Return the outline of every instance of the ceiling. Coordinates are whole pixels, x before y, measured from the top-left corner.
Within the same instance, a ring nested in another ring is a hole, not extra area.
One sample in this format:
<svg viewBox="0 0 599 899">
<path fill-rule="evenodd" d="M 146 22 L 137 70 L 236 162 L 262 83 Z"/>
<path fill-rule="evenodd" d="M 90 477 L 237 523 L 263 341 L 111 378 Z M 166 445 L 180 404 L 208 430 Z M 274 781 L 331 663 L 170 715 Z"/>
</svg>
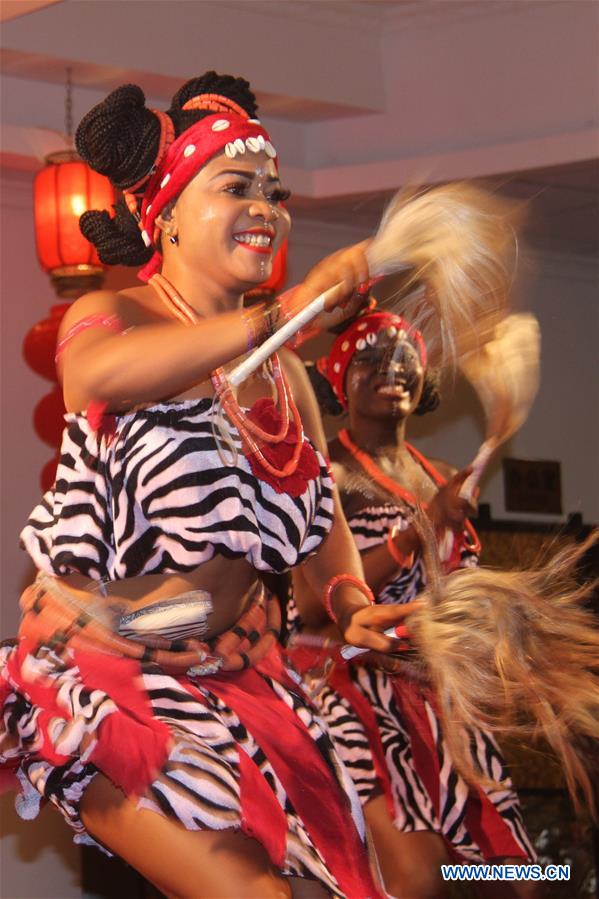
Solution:
<svg viewBox="0 0 599 899">
<path fill-rule="evenodd" d="M 526 235 L 533 247 L 589 257 L 599 254 L 599 103 L 596 18 L 585 0 L 265 0 L 151 0 L 1 0 L 2 165 L 33 170 L 63 136 L 65 70 L 72 69 L 76 118 L 114 87 L 128 80 L 140 84 L 149 99 L 162 106 L 202 58 L 202 66 L 247 73 L 257 93 L 261 112 L 276 139 L 283 163 L 283 174 L 292 189 L 291 210 L 303 217 L 372 232 L 393 189 L 425 172 L 434 183 L 483 176 L 493 189 L 528 204 Z M 564 44 L 577 47 L 577 54 L 557 53 Z"/>
<path fill-rule="evenodd" d="M 523 231 L 526 241 L 537 249 L 599 258 L 599 159 L 494 176 L 484 180 L 487 186 L 505 196 L 524 202 L 526 211 Z M 290 198 L 289 207 L 291 212 L 335 224 L 354 225 L 366 234 L 375 231 L 385 206 L 394 192 L 387 191 L 351 195 L 319 200 L 304 197 Z"/>
</svg>

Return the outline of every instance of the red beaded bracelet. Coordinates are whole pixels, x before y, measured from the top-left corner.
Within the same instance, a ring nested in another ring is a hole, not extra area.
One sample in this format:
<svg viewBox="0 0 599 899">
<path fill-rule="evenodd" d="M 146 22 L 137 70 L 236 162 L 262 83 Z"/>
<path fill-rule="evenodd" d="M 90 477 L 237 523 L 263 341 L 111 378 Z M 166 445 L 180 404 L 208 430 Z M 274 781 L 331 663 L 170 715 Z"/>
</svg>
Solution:
<svg viewBox="0 0 599 899">
<path fill-rule="evenodd" d="M 335 590 L 340 583 L 345 582 L 353 585 L 362 592 L 372 606 L 375 602 L 375 598 L 373 593 L 367 584 L 354 575 L 348 574 L 340 574 L 331 578 L 325 586 L 323 603 L 328 614 L 332 621 L 337 624 L 337 618 L 332 608 L 332 597 Z"/>
</svg>

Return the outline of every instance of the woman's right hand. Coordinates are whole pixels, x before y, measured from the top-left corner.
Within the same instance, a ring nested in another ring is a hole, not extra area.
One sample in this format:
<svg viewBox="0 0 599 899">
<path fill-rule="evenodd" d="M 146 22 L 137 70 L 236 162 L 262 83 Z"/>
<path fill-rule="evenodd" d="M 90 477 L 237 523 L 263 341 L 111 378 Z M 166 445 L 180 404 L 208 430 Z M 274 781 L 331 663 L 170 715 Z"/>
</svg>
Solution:
<svg viewBox="0 0 599 899">
<path fill-rule="evenodd" d="M 312 268 L 303 281 L 285 296 L 287 307 L 286 313 L 288 318 L 298 312 L 325 291 L 331 291 L 327 299 L 324 312 L 319 314 L 311 323 L 320 329 L 327 329 L 356 314 L 365 301 L 365 296 L 359 293 L 360 286 L 368 283 L 370 277 L 365 251 L 370 241 L 365 241 L 332 253 Z"/>
<path fill-rule="evenodd" d="M 383 653 L 397 652 L 401 640 L 384 635 L 385 630 L 405 623 L 407 617 L 423 605 L 420 601 L 415 602 L 398 605 L 370 605 L 351 611 L 345 618 L 341 613 L 338 618 L 338 623 L 345 642 L 351 645 Z"/>
<path fill-rule="evenodd" d="M 476 507 L 468 500 L 460 496 L 460 491 L 466 479 L 472 472 L 472 467 L 468 466 L 451 477 L 444 486 L 440 487 L 437 493 L 427 508 L 427 515 L 434 528 L 440 532 L 448 529 L 457 532 L 461 532 L 467 519 L 476 514 Z"/>
</svg>

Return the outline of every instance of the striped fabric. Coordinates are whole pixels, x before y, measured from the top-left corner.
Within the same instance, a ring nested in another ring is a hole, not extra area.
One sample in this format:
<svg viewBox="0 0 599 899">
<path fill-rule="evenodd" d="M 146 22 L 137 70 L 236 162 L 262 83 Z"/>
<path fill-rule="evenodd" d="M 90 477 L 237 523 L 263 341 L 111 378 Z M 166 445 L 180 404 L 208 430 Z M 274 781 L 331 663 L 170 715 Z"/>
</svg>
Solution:
<svg viewBox="0 0 599 899">
<path fill-rule="evenodd" d="M 405 679 L 366 666 L 350 665 L 347 671 L 353 687 L 365 697 L 373 710 L 383 755 L 395 826 L 402 832 L 433 831 L 444 837 L 450 849 L 461 860 L 473 862 L 508 856 L 534 858 L 534 850 L 524 827 L 520 807 L 500 751 L 492 736 L 484 731 L 473 732 L 471 742 L 472 751 L 483 773 L 502 784 L 496 788 L 487 787 L 480 794 L 472 792 L 453 766 L 434 706 Z M 374 763 L 371 738 L 351 701 L 332 685 L 307 676 L 304 680 L 328 727 L 338 755 L 347 767 L 363 804 L 381 792 L 382 786 Z M 482 803 L 486 815 L 478 814 Z M 428 738 L 422 742 L 422 733 Z"/>
<path fill-rule="evenodd" d="M 277 491 L 254 475 L 236 437 L 237 458 L 232 466 L 223 466 L 212 429 L 212 399 L 167 402 L 116 417 L 116 430 L 110 441 L 93 430 L 84 415 L 68 413 L 55 485 L 33 511 L 20 539 L 39 571 L 62 576 L 74 572 L 93 578 L 114 580 L 148 574 L 190 572 L 217 554 L 232 558 L 244 557 L 260 571 L 281 572 L 302 562 L 317 549 L 332 525 L 333 507 L 330 476 L 324 459 L 319 454 L 320 478 L 308 481 L 304 493 L 296 498 Z"/>
<path fill-rule="evenodd" d="M 363 552 L 385 542 L 389 532 L 394 526 L 404 530 L 410 524 L 405 505 L 391 503 L 381 505 L 370 505 L 351 516 L 348 520 L 357 548 Z M 400 570 L 384 587 L 377 598 L 377 602 L 385 604 L 406 603 L 410 602 L 423 590 L 425 583 L 422 555 L 418 552 L 415 556 L 412 566 Z M 468 567 L 477 564 L 477 557 L 469 548 L 466 541 L 461 551 L 461 560 L 460 567 Z"/>
<path fill-rule="evenodd" d="M 324 725 L 274 648 L 253 667 L 220 676 L 191 669 L 179 676 L 143 656 L 141 660 L 37 642 L 32 638 L 0 649 L 0 763 L 15 772 L 20 788 L 16 806 L 22 817 L 35 818 L 41 799 L 53 802 L 76 832 L 76 842 L 93 842 L 78 814 L 81 796 L 99 770 L 130 795 L 139 797 L 139 805 L 177 821 L 190 830 L 237 828 L 261 841 L 281 873 L 317 879 L 332 896 L 378 897 L 367 862 L 361 804 L 349 775 L 337 757 Z M 95 432 L 84 415 L 68 413 L 55 485 L 34 510 L 22 534 L 22 544 L 40 571 L 57 577 L 79 572 L 97 584 L 141 575 L 192 571 L 218 554 L 231 558 L 244 558 L 259 571 L 279 573 L 304 561 L 318 549 L 333 523 L 332 481 L 324 458 L 318 454 L 319 476 L 308 480 L 301 496 L 280 493 L 253 473 L 235 433 L 231 435 L 236 453 L 230 465 L 224 465 L 213 431 L 212 399 L 162 403 L 115 417 L 112 436 Z M 176 597 L 120 620 L 120 632 L 143 641 L 145 630 L 165 636 L 202 635 L 207 609 L 205 595 Z M 313 798 L 316 789 L 325 799 L 323 810 Z"/>
<path fill-rule="evenodd" d="M 338 754 L 348 769 L 363 804 L 382 791 L 386 793 L 395 826 L 403 832 L 434 830 L 444 837 L 452 853 L 465 861 L 478 861 L 505 856 L 534 858 L 534 852 L 523 823 L 518 800 L 499 749 L 491 735 L 481 730 L 471 734 L 472 751 L 484 776 L 501 783 L 500 787 L 473 792 L 454 768 L 433 703 L 405 675 L 392 675 L 356 662 L 351 664 L 333 668 L 327 679 L 308 673 L 304 675 L 306 686 L 327 724 Z M 368 505 L 347 519 L 361 553 L 383 543 L 392 527 L 406 528 L 409 522 L 407 506 L 391 501 Z M 410 568 L 401 569 L 377 596 L 377 603 L 405 603 L 415 599 L 427 583 L 421 555 L 417 553 Z M 292 596 L 287 610 L 291 634 L 289 655 L 292 663 L 294 634 L 299 636 L 296 653 L 302 652 L 301 619 Z M 477 565 L 477 557 L 466 545 L 461 554 L 461 567 Z M 364 699 L 367 703 L 369 721 L 364 720 Z"/>
<path fill-rule="evenodd" d="M 221 682 L 218 677 L 174 677 L 153 664 L 111 657 L 110 666 L 90 653 L 68 653 L 61 658 L 46 646 L 24 658 L 24 646 L 0 648 L 0 693 L 4 708 L 0 729 L 0 761 L 15 767 L 20 789 L 16 809 L 23 818 L 35 818 L 43 798 L 58 808 L 75 832 L 75 842 L 96 845 L 79 816 L 79 802 L 87 786 L 100 769 L 129 794 L 123 782 L 128 767 L 137 783 L 138 806 L 180 822 L 188 831 L 238 829 L 260 840 L 282 874 L 316 879 L 337 899 L 347 895 L 322 858 L 328 847 L 315 839 L 312 827 L 299 815 L 286 790 L 269 747 L 252 733 L 260 727 L 260 715 L 270 712 L 278 722 L 272 738 L 284 748 L 291 717 L 292 738 L 306 740 L 303 756 L 315 751 L 332 777 L 326 802 L 344 814 L 346 831 L 338 837 L 353 843 L 356 854 L 354 870 L 368 882 L 362 811 L 353 784 L 333 749 L 328 733 L 294 680 L 281 665 L 276 650 L 253 670 L 242 672 Z M 226 698 L 238 678 L 244 691 L 246 679 L 265 694 L 265 700 L 255 700 L 249 727 Z M 311 765 L 294 765 L 294 783 L 301 792 L 303 776 L 308 786 L 314 771 L 314 760 Z M 376 890 L 366 889 L 362 896 L 375 899 Z M 48 717 L 49 701 L 54 701 L 53 718 Z M 139 784 L 147 783 L 140 796 Z"/>
</svg>

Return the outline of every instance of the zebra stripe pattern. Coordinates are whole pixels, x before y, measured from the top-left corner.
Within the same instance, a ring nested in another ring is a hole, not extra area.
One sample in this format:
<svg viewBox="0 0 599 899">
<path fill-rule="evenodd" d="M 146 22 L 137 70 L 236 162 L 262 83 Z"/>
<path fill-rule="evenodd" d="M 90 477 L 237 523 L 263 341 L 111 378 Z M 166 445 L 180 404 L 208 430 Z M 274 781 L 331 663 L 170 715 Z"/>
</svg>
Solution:
<svg viewBox="0 0 599 899">
<path fill-rule="evenodd" d="M 241 793 L 240 752 L 246 753 L 257 767 L 274 799 L 283 812 L 287 830 L 282 874 L 316 879 L 336 899 L 344 896 L 292 804 L 265 753 L 236 714 L 199 678 L 174 678 L 153 664 L 141 663 L 138 685 L 156 720 L 166 725 L 173 745 L 164 764 L 138 801 L 138 806 L 180 822 L 188 831 L 242 829 L 244 825 Z M 87 690 L 76 665 L 44 646 L 24 664 L 18 682 L 11 678 L 17 648 L 0 648 L 0 686 L 5 692 L 4 712 L 0 725 L 0 761 L 16 764 L 20 790 L 16 805 L 20 816 L 31 819 L 37 815 L 42 798 L 54 804 L 75 831 L 75 842 L 98 846 L 86 830 L 78 812 L 81 795 L 99 770 L 87 761 L 95 747 L 99 724 L 119 710 L 113 698 L 101 689 Z M 336 754 L 326 728 L 300 690 L 280 682 L 257 668 L 258 673 L 281 700 L 299 717 L 349 801 L 348 810 L 361 837 L 364 833 L 361 805 L 352 782 Z M 44 711 L 27 697 L 23 684 L 41 682 L 55 692 L 61 707 L 67 709 L 70 717 L 61 731 L 52 730 L 50 735 L 54 749 L 67 759 L 63 764 L 52 764 L 44 755 L 44 740 L 48 740 L 48 726 L 40 723 Z M 301 765 L 297 775 L 301 780 Z"/>
<path fill-rule="evenodd" d="M 358 550 L 363 552 L 385 542 L 393 526 L 403 530 L 409 526 L 410 521 L 405 505 L 389 503 L 390 504 L 368 506 L 347 519 Z M 426 582 L 422 556 L 417 552 L 411 567 L 402 569 L 386 584 L 377 597 L 377 602 L 383 604 L 411 603 L 424 588 Z M 477 557 L 466 545 L 462 548 L 460 567 L 469 567 L 477 564 Z"/>
<path fill-rule="evenodd" d="M 317 549 L 331 527 L 333 518 L 332 483 L 325 460 L 318 454 L 320 477 L 308 481 L 303 495 L 294 497 L 278 492 L 253 474 L 236 433 L 230 434 L 237 453 L 230 465 L 223 465 L 213 431 L 212 398 L 163 403 L 118 416 L 114 435 L 110 440 L 94 431 L 83 414 L 68 413 L 55 485 L 33 511 L 20 539 L 39 570 L 61 576 L 76 572 L 94 579 L 116 580 L 146 574 L 190 572 L 217 554 L 230 558 L 244 557 L 260 571 L 282 572 L 302 562 Z"/>
<path fill-rule="evenodd" d="M 433 831 L 442 835 L 454 851 L 466 862 L 482 861 L 504 854 L 485 855 L 468 826 L 467 815 L 472 796 L 469 786 L 455 770 L 441 731 L 440 722 L 432 705 L 424 698 L 421 725 L 428 730 L 435 752 L 426 765 L 438 771 L 438 802 L 424 780 L 422 767 L 414 755 L 411 736 L 404 712 L 397 704 L 396 691 L 404 689 L 397 674 L 391 677 L 382 671 L 364 666 L 352 665 L 349 670 L 353 684 L 366 698 L 374 711 L 391 790 L 395 826 L 402 832 Z M 368 735 L 359 717 L 349 701 L 330 686 L 307 675 L 303 679 L 327 725 L 337 753 L 349 771 L 361 801 L 364 805 L 381 791 L 373 760 Z M 502 784 L 500 788 L 485 787 L 484 792 L 498 818 L 505 826 L 518 850 L 509 853 L 534 859 L 535 853 L 524 826 L 518 800 L 500 751 L 492 736 L 484 731 L 472 732 L 471 748 L 483 774 Z"/>
<path fill-rule="evenodd" d="M 359 664 L 350 664 L 347 671 L 354 686 L 368 701 L 374 712 L 391 789 L 395 826 L 403 832 L 430 830 L 442 834 L 452 848 L 466 861 L 481 861 L 486 857 L 466 824 L 472 795 L 467 784 L 456 771 L 442 733 L 440 721 L 431 703 L 405 678 Z M 338 754 L 347 767 L 363 805 L 381 791 L 367 731 L 351 703 L 327 682 L 308 674 L 303 677 L 308 690 L 326 723 Z M 472 732 L 471 747 L 483 775 L 501 784 L 501 788 L 486 788 L 484 792 L 497 815 L 493 828 L 509 832 L 519 852 L 510 852 L 534 859 L 534 851 L 523 824 L 519 803 L 499 748 L 489 732 Z M 385 542 L 392 527 L 407 528 L 409 521 L 406 506 L 390 502 L 366 507 L 350 517 L 348 521 L 358 549 L 362 552 Z M 404 603 L 412 601 L 426 586 L 426 577 L 421 555 L 416 553 L 411 567 L 400 570 L 377 596 L 377 603 Z M 414 755 L 407 711 L 397 703 L 402 692 L 413 696 L 422 713 L 420 723 L 434 749 L 425 767 L 439 773 L 433 789 L 424 782 L 422 763 L 418 765 Z M 288 607 L 288 620 L 292 634 L 301 632 L 301 621 L 296 604 L 291 596 Z M 477 556 L 466 547 L 461 552 L 461 567 L 477 565 Z M 493 840 L 485 834 L 487 844 Z M 289 654 L 293 662 L 293 647 Z"/>
</svg>

